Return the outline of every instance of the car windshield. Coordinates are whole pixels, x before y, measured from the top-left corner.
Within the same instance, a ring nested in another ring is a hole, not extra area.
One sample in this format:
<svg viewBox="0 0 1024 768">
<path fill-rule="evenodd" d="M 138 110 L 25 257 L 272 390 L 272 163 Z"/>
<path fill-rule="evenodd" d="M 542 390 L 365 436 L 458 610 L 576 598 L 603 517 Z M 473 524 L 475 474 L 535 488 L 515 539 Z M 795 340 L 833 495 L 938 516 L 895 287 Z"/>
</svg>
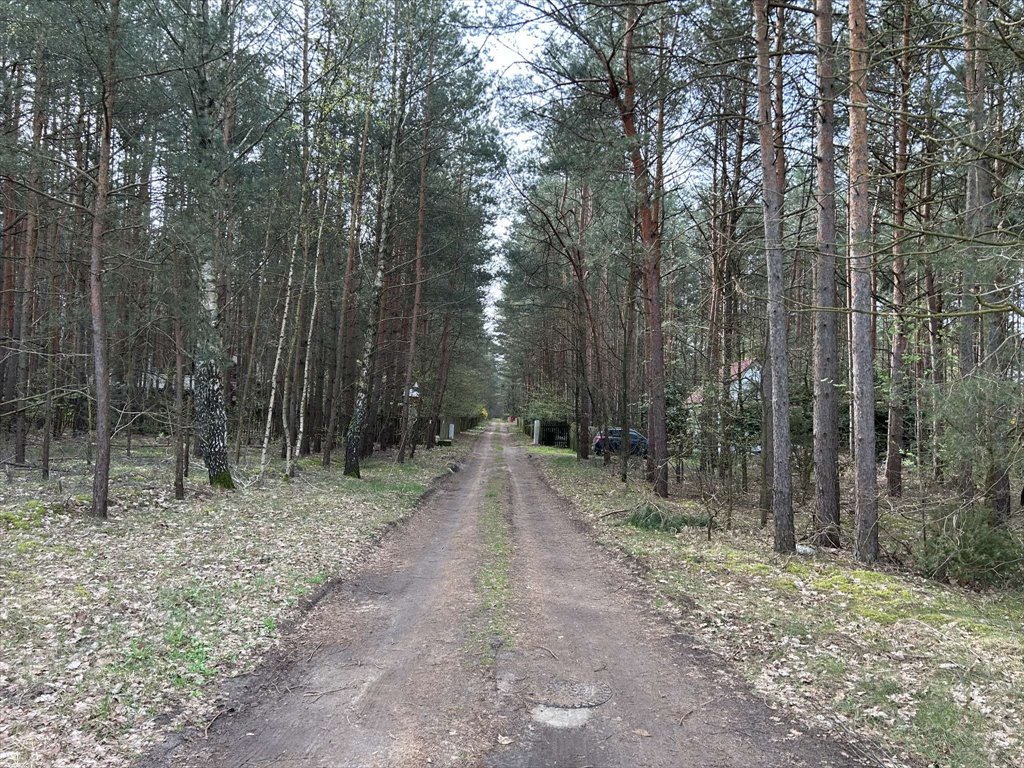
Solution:
<svg viewBox="0 0 1024 768">
<path fill-rule="evenodd" d="M 607 432 L 607 436 L 614 438 L 620 438 L 622 434 L 621 428 L 610 428 Z M 646 440 L 645 436 L 637 431 L 630 429 L 630 435 L 631 439 Z M 595 436 L 598 438 L 603 437 L 605 433 L 600 432 Z"/>
</svg>

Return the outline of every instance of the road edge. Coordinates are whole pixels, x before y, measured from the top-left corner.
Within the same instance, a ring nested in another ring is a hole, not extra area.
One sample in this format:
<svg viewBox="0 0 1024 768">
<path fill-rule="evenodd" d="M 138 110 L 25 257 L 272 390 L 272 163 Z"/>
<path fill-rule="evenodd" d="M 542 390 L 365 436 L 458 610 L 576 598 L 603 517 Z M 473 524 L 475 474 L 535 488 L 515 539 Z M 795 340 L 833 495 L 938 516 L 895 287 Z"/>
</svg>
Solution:
<svg viewBox="0 0 1024 768">
<path fill-rule="evenodd" d="M 381 524 L 366 541 L 360 544 L 348 573 L 332 575 L 314 590 L 300 599 L 279 622 L 279 633 L 272 646 L 258 656 L 252 669 L 219 681 L 211 687 L 210 708 L 215 710 L 211 719 L 204 723 L 191 723 L 177 730 L 170 729 L 176 710 L 163 711 L 154 716 L 154 721 L 166 719 L 167 725 L 162 722 L 155 729 L 154 742 L 149 749 L 127 762 L 130 768 L 174 768 L 174 758 L 181 747 L 197 738 L 204 739 L 213 723 L 224 714 L 240 712 L 244 702 L 258 698 L 260 692 L 272 688 L 290 666 L 299 659 L 289 641 L 317 606 L 352 580 L 354 574 L 391 539 L 402 531 L 434 496 L 452 482 L 474 450 L 483 433 L 465 433 L 465 450 L 460 453 L 458 460 L 432 479 L 410 508 L 398 518 Z"/>
</svg>

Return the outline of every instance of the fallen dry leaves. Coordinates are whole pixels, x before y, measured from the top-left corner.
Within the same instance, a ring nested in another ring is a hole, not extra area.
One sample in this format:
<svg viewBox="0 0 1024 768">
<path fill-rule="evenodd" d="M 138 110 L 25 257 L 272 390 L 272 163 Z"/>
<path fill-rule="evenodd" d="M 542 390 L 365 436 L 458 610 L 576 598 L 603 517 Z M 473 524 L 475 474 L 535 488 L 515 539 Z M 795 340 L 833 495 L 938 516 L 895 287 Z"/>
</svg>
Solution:
<svg viewBox="0 0 1024 768">
<path fill-rule="evenodd" d="M 64 461 L 48 484 L 23 471 L 0 491 L 0 764 L 7 768 L 125 766 L 168 729 L 205 724 L 214 716 L 218 681 L 252 669 L 261 653 L 279 641 L 281 622 L 298 613 L 304 598 L 328 580 L 343 576 L 358 564 L 386 526 L 406 516 L 429 483 L 465 453 L 465 443 L 459 447 L 417 452 L 416 461 L 399 466 L 387 455 L 365 463 L 362 480 L 343 478 L 340 466 L 324 471 L 316 458 L 302 460 L 299 477 L 286 482 L 275 465 L 259 487 L 251 482 L 235 493 L 213 492 L 195 477 L 183 502 L 174 501 L 171 485 L 173 463 L 162 446 L 138 447 L 135 459 L 116 458 L 110 520 L 99 524 L 84 516 L 89 474 L 84 462 Z M 246 483 L 245 467 L 237 475 Z"/>
</svg>

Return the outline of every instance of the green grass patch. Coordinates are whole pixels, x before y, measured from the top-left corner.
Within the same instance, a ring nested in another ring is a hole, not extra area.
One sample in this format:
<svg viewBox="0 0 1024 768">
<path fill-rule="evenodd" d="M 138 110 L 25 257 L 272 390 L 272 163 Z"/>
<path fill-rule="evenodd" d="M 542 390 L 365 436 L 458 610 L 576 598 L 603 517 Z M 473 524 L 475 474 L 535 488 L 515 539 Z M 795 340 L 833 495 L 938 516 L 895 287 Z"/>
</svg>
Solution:
<svg viewBox="0 0 1024 768">
<path fill-rule="evenodd" d="M 575 450 L 570 448 L 563 448 L 551 446 L 534 445 L 530 444 L 528 447 L 528 453 L 542 456 L 563 458 L 571 458 L 575 459 L 576 455 Z"/>
<path fill-rule="evenodd" d="M 808 666 L 813 673 L 826 679 L 841 679 L 845 676 L 848 669 L 848 663 L 844 660 L 827 655 L 814 658 Z"/>
<path fill-rule="evenodd" d="M 364 489 L 373 493 L 383 493 L 407 495 L 418 497 L 425 492 L 426 486 L 422 483 L 414 481 L 399 480 L 387 478 L 379 479 L 368 479 L 364 481 Z"/>
<path fill-rule="evenodd" d="M 510 571 L 512 552 L 511 528 L 506 507 L 507 476 L 502 468 L 499 474 L 489 479 L 486 485 L 480 519 L 481 533 L 484 546 L 484 558 L 476 578 L 476 585 L 481 603 L 481 620 L 475 630 L 473 641 L 487 664 L 494 664 L 494 646 L 499 643 L 506 646 L 511 643 L 511 629 L 510 625 L 512 594 Z"/>
<path fill-rule="evenodd" d="M 935 765 L 944 764 L 969 768 L 983 768 L 988 763 L 979 756 L 984 754 L 984 745 L 978 728 L 984 728 L 983 720 L 958 704 L 952 698 L 950 688 L 939 688 L 926 691 L 920 696 L 912 721 L 903 727 L 915 731 L 915 741 L 920 740 L 923 755 Z"/>
<path fill-rule="evenodd" d="M 666 511 L 654 505 L 642 504 L 626 520 L 627 524 L 637 528 L 668 533 L 678 533 L 688 528 L 697 528 L 708 529 L 709 523 L 712 529 L 718 528 L 715 521 L 710 519 L 708 515 L 692 514 L 691 513 Z"/>
<path fill-rule="evenodd" d="M 329 574 L 325 571 L 321 571 L 305 579 L 307 583 L 312 586 L 319 586 L 325 583 L 329 578 Z"/>
</svg>

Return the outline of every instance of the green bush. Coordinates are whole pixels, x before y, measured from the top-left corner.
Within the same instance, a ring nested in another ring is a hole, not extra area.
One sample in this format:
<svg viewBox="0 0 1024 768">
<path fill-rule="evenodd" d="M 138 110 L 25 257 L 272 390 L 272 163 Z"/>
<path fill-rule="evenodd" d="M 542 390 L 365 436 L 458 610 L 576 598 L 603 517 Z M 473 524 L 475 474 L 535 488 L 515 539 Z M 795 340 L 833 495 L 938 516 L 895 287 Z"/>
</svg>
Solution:
<svg viewBox="0 0 1024 768">
<path fill-rule="evenodd" d="M 708 528 L 709 524 L 713 528 L 718 527 L 713 519 L 709 520 L 708 515 L 681 513 L 671 513 L 653 505 L 640 505 L 633 512 L 626 522 L 633 527 L 670 533 L 677 533 L 686 528 Z"/>
<path fill-rule="evenodd" d="M 571 402 L 559 393 L 550 391 L 536 391 L 530 398 L 524 417 L 527 422 L 531 422 L 536 419 L 544 421 L 569 421 L 573 412 L 573 407 Z"/>
<path fill-rule="evenodd" d="M 924 544 L 920 546 L 916 554 L 918 566 L 929 577 L 975 586 L 1024 586 L 1024 544 L 1019 535 L 1003 526 L 995 525 L 985 510 L 968 510 L 965 514 L 944 516 L 942 527 L 933 530 Z"/>
</svg>

